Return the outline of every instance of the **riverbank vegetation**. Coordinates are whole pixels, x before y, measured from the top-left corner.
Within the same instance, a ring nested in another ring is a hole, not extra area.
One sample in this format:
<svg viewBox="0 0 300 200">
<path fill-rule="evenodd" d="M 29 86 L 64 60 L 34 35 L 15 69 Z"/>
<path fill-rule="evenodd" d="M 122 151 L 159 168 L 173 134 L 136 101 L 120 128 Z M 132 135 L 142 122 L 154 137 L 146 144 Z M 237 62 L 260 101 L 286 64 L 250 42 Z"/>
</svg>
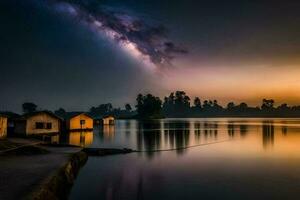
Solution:
<svg viewBox="0 0 300 200">
<path fill-rule="evenodd" d="M 220 105 L 218 101 L 213 99 L 206 99 L 202 100 L 200 97 L 191 98 L 183 91 L 177 91 L 171 93 L 163 98 L 163 100 L 159 97 L 149 94 L 138 94 L 136 100 L 135 106 L 132 106 L 128 103 L 125 104 L 124 108 L 116 108 L 110 103 L 100 104 L 97 106 L 90 107 L 87 113 L 93 116 L 101 116 L 112 115 L 120 119 L 143 119 L 172 118 L 181 118 L 212 117 L 300 117 L 300 105 L 294 106 L 289 106 L 286 102 L 275 106 L 275 101 L 272 99 L 263 99 L 260 105 L 254 106 L 250 106 L 245 102 L 236 103 L 234 102 L 229 102 L 225 105 Z M 22 105 L 23 113 L 33 112 L 40 109 L 37 105 L 31 102 L 26 102 Z M 64 108 L 59 108 L 53 112 L 60 116 L 67 112 Z M 9 112 L 1 112 L 5 114 Z"/>
</svg>

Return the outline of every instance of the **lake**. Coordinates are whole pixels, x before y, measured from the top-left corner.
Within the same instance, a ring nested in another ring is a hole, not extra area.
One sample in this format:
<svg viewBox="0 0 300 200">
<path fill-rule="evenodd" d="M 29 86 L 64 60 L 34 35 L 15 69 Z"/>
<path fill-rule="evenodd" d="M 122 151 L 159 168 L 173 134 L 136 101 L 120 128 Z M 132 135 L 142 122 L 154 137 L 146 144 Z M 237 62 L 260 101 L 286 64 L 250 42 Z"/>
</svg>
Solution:
<svg viewBox="0 0 300 200">
<path fill-rule="evenodd" d="M 149 200 L 174 199 L 299 199 L 300 189 L 300 119 L 217 118 L 215 119 L 168 119 L 140 122 L 133 120 L 117 120 L 115 126 L 108 126 L 101 128 L 96 128 L 93 133 L 75 133 L 68 139 L 75 145 L 95 147 L 124 148 L 131 148 L 142 152 L 135 153 L 102 157 L 89 157 L 88 162 L 81 170 L 70 193 L 70 199 L 100 199 L 109 200 L 114 199 L 131 200 L 138 199 Z"/>
</svg>

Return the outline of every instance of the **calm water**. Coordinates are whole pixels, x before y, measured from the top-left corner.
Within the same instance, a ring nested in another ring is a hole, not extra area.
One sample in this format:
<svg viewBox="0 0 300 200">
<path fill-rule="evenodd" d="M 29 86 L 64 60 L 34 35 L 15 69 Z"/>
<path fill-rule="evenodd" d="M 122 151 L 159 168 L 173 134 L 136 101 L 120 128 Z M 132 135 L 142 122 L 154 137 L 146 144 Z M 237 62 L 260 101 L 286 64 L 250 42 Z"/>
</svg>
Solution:
<svg viewBox="0 0 300 200">
<path fill-rule="evenodd" d="M 84 146 L 98 147 L 129 148 L 146 151 L 142 153 L 136 153 L 103 157 L 90 157 L 87 163 L 81 170 L 70 195 L 70 199 L 102 199 L 106 200 L 115 199 L 129 200 L 140 199 L 152 200 L 167 199 L 294 199 L 300 199 L 300 119 L 222 119 L 168 119 L 149 122 L 139 122 L 132 120 L 119 120 L 114 127 L 109 126 L 102 129 L 95 129 L 93 133 L 75 133 L 67 139 L 74 144 Z M 154 150 L 171 150 L 175 150 L 154 152 Z"/>
</svg>

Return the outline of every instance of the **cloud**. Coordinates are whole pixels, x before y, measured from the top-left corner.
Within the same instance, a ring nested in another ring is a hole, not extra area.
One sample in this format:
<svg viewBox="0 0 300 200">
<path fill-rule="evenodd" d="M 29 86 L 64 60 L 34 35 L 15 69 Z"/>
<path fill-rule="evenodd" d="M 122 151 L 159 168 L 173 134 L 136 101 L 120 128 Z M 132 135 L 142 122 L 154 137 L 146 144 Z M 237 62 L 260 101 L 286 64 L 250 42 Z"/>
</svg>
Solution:
<svg viewBox="0 0 300 200">
<path fill-rule="evenodd" d="M 120 44 L 133 55 L 141 59 L 147 63 L 153 65 L 157 68 L 172 66 L 172 61 L 177 55 L 188 53 L 187 50 L 175 44 L 168 37 L 168 31 L 166 27 L 162 25 L 147 21 L 147 20 L 133 15 L 127 12 L 101 6 L 98 1 L 88 0 L 83 1 L 73 0 L 54 0 L 56 1 L 51 1 L 56 8 L 63 13 L 67 13 L 77 18 L 81 21 L 88 24 L 91 28 L 96 29 L 100 32 L 104 33 L 114 41 Z"/>
</svg>

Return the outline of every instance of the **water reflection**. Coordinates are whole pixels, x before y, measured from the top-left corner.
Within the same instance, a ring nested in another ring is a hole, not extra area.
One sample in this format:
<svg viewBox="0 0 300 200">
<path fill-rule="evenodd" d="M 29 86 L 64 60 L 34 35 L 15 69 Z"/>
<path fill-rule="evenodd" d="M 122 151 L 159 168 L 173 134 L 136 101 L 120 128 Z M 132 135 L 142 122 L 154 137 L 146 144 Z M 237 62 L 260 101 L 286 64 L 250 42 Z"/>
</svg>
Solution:
<svg viewBox="0 0 300 200">
<path fill-rule="evenodd" d="M 85 147 L 91 145 L 93 141 L 93 132 L 91 131 L 89 132 L 73 132 L 69 133 L 69 144 L 78 146 Z"/>
<path fill-rule="evenodd" d="M 156 150 L 161 148 L 161 124 L 159 121 L 155 120 L 156 121 L 143 121 L 138 124 L 138 133 L 136 134 L 137 144 L 137 149 L 141 151 L 145 150 L 147 154 L 150 158 L 154 154 L 153 150 Z"/>
<path fill-rule="evenodd" d="M 100 127 L 99 135 L 102 140 L 113 141 L 115 136 L 115 126 L 113 125 L 105 125 L 102 127 Z"/>
<path fill-rule="evenodd" d="M 91 131 L 73 131 L 75 132 L 70 132 L 54 135 L 48 136 L 43 138 L 44 142 L 52 144 L 73 145 L 72 146 L 88 147 L 93 143 L 94 133 Z"/>
<path fill-rule="evenodd" d="M 285 125 L 283 125 L 281 129 L 282 130 L 282 134 L 286 136 L 288 131 L 288 127 Z M 283 124 L 284 124 L 284 123 L 283 122 Z"/>
<path fill-rule="evenodd" d="M 233 123 L 231 120 L 228 124 L 228 134 L 230 137 L 234 137 L 235 133 L 234 121 Z"/>
<path fill-rule="evenodd" d="M 248 125 L 244 124 L 241 124 L 240 127 L 240 133 L 241 137 L 245 137 L 247 135 L 248 129 Z"/>
<path fill-rule="evenodd" d="M 255 138 L 260 139 L 261 149 L 271 151 L 275 144 L 275 137 L 287 136 L 288 129 L 300 132 L 299 127 L 295 121 L 275 120 L 265 120 L 254 119 L 250 120 L 244 119 L 235 120 L 231 119 L 199 119 L 171 120 L 165 120 L 140 121 L 132 120 L 123 120 L 117 121 L 115 125 L 95 127 L 94 132 L 73 132 L 52 137 L 47 139 L 48 142 L 74 145 L 84 147 L 91 146 L 105 148 L 129 148 L 143 151 L 146 156 L 150 158 L 160 154 L 157 150 L 174 150 L 178 155 L 182 155 L 190 149 L 187 147 L 219 141 L 231 139 L 238 140 L 246 140 Z"/>
<path fill-rule="evenodd" d="M 274 128 L 273 121 L 264 121 L 262 127 L 262 135 L 263 147 L 266 149 L 273 146 L 274 144 Z"/>
<path fill-rule="evenodd" d="M 199 122 L 195 122 L 194 125 L 194 129 L 195 141 L 198 143 L 200 143 L 201 137 L 201 123 Z"/>
<path fill-rule="evenodd" d="M 149 121 L 121 120 L 117 121 L 114 127 L 101 129 L 94 132 L 93 145 L 98 147 L 129 148 L 147 151 L 143 153 L 103 157 L 91 157 L 84 168 L 82 169 L 72 190 L 70 199 L 195 199 L 199 198 L 206 199 L 241 199 L 247 197 L 246 199 L 295 199 L 299 192 L 300 170 L 300 119 L 166 119 Z M 203 146 L 199 148 L 185 148 L 187 147 L 216 142 L 223 140 L 227 142 Z M 166 152 L 152 152 L 158 149 L 174 149 L 174 151 Z M 257 198 L 257 193 L 262 188 L 263 194 Z M 235 188 L 237 192 L 227 193 Z"/>
</svg>

